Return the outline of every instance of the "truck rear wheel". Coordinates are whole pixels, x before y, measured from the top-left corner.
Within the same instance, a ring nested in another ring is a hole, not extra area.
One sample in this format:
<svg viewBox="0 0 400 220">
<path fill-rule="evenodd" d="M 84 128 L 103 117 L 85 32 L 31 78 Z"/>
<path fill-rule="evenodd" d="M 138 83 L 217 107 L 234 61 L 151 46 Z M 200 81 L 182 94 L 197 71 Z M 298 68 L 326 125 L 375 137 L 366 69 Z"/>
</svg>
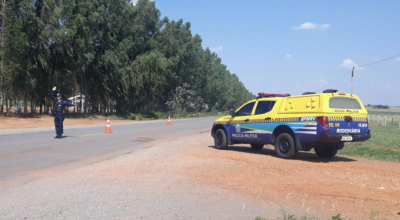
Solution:
<svg viewBox="0 0 400 220">
<path fill-rule="evenodd" d="M 263 149 L 264 145 L 265 144 L 251 144 L 251 148 L 255 150 L 259 150 Z"/>
<path fill-rule="evenodd" d="M 220 149 L 226 149 L 228 145 L 227 142 L 227 137 L 225 131 L 223 129 L 219 129 L 215 132 L 214 139 L 215 148 Z"/>
<path fill-rule="evenodd" d="M 293 158 L 294 156 L 297 152 L 295 146 L 293 138 L 290 134 L 286 133 L 283 133 L 279 134 L 275 141 L 275 150 L 279 157 L 285 158 L 286 159 Z"/>
<path fill-rule="evenodd" d="M 332 158 L 337 154 L 338 150 L 338 146 L 321 146 L 317 147 L 314 147 L 315 153 L 321 158 Z"/>
</svg>

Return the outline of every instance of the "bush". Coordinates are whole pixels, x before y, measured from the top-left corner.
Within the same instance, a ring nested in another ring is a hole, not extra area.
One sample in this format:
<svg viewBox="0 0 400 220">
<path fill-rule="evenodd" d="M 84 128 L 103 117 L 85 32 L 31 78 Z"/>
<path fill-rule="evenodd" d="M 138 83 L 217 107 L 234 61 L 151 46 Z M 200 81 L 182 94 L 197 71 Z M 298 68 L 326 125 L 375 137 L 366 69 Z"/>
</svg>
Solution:
<svg viewBox="0 0 400 220">
<path fill-rule="evenodd" d="M 166 118 L 167 117 L 166 113 L 153 111 L 141 111 L 143 112 L 139 112 L 137 115 L 141 117 L 141 118 L 154 119 Z"/>
</svg>

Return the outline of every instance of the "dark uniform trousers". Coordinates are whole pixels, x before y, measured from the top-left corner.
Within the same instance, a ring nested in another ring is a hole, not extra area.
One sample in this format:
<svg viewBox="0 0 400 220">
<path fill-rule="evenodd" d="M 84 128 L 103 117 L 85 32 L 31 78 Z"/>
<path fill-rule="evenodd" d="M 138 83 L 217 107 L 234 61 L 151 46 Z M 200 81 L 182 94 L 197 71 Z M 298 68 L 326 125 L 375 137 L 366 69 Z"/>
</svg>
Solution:
<svg viewBox="0 0 400 220">
<path fill-rule="evenodd" d="M 63 124 L 64 118 L 63 114 L 55 114 L 54 118 L 56 133 L 58 135 L 62 135 L 63 133 Z"/>
</svg>

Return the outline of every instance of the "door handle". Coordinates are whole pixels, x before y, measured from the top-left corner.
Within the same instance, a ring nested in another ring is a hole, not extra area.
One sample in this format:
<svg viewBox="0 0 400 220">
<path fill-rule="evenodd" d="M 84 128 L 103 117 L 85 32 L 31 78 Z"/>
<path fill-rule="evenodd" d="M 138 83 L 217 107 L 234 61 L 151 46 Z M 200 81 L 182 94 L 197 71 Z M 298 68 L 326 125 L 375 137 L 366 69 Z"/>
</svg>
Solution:
<svg viewBox="0 0 400 220">
<path fill-rule="evenodd" d="M 244 122 L 248 122 L 249 120 L 250 119 L 246 119 L 245 121 L 244 119 Z"/>
<path fill-rule="evenodd" d="M 271 117 L 267 117 L 267 118 L 264 119 L 266 120 L 271 120 Z"/>
</svg>

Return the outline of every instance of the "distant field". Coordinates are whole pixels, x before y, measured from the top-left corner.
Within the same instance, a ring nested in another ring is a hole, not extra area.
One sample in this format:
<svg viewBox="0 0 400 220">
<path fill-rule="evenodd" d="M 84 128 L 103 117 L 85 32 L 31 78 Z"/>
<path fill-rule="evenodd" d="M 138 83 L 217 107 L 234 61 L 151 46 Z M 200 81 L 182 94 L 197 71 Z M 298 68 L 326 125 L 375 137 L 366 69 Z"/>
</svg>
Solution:
<svg viewBox="0 0 400 220">
<path fill-rule="evenodd" d="M 381 109 L 367 108 L 368 113 L 371 114 L 383 114 L 381 113 L 388 114 L 396 114 L 396 113 L 400 115 L 400 107 L 390 107 L 390 109 Z"/>
</svg>

